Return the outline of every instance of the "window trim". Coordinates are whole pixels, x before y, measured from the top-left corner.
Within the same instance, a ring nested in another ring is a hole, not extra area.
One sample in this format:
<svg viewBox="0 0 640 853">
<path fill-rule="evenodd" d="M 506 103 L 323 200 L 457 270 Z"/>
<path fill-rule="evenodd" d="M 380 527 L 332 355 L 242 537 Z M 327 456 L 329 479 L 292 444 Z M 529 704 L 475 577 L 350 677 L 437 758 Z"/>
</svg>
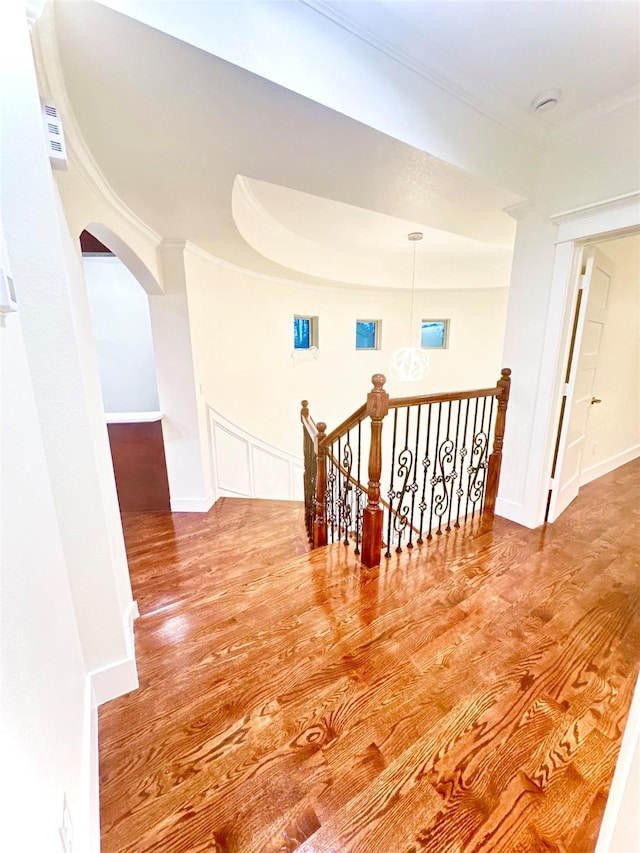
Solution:
<svg viewBox="0 0 640 853">
<path fill-rule="evenodd" d="M 450 319 L 440 318 L 422 318 L 420 326 L 420 348 L 425 349 L 430 349 L 443 350 L 449 348 L 450 322 Z M 441 346 L 426 345 L 422 343 L 422 333 L 423 325 L 431 323 L 444 323 L 444 331 L 443 342 Z"/>
<path fill-rule="evenodd" d="M 318 348 L 318 316 L 315 316 L 303 314 L 294 314 L 293 320 L 309 320 L 309 347 L 295 347 L 295 330 L 294 333 L 293 348 L 300 351 L 309 350 L 313 348 Z"/>
<path fill-rule="evenodd" d="M 376 351 L 381 349 L 381 335 L 382 319 L 359 318 L 355 320 L 355 351 L 367 352 Z M 357 323 L 371 323 L 375 324 L 375 336 L 374 334 L 375 344 L 373 347 L 358 347 L 357 342 L 358 335 L 357 330 Z"/>
</svg>

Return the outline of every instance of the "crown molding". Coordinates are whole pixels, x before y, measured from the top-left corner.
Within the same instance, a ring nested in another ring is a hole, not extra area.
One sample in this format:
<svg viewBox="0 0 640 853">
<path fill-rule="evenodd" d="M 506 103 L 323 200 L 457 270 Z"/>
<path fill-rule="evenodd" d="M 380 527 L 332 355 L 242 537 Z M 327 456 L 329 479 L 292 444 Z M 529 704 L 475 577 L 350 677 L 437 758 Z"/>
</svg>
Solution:
<svg viewBox="0 0 640 853">
<path fill-rule="evenodd" d="M 32 32 L 32 46 L 41 96 L 55 105 L 62 118 L 69 161 L 88 188 L 103 199 L 112 209 L 117 217 L 125 221 L 152 249 L 157 250 L 162 240 L 161 236 L 148 225 L 129 208 L 114 190 L 101 170 L 88 147 L 78 123 L 67 92 L 58 49 L 53 3 L 47 3 L 39 22 Z"/>
<path fill-rule="evenodd" d="M 611 211 L 635 205 L 640 206 L 640 190 L 607 199 L 602 200 L 570 210 L 551 215 L 550 219 L 557 224 L 561 224 L 594 214 Z"/>
<path fill-rule="evenodd" d="M 640 114 L 640 87 L 635 86 L 602 101 L 584 110 L 572 118 L 564 122 L 552 131 L 549 138 L 549 143 L 553 144 L 557 141 L 561 141 L 563 136 L 581 129 L 587 125 L 600 121 L 617 114 L 622 114 L 635 110 Z"/>
<path fill-rule="evenodd" d="M 506 99 L 504 94 L 496 90 L 490 89 L 491 99 L 482 100 L 456 84 L 449 78 L 437 72 L 435 68 L 419 61 L 414 57 L 394 47 L 391 42 L 381 38 L 349 17 L 325 0 L 300 0 L 300 2 L 367 44 L 421 77 L 425 80 L 468 106 L 515 135 L 540 148 L 544 145 L 545 133 L 530 126 L 525 129 L 514 121 L 501 106 Z M 406 27 L 399 23 L 396 28 L 406 31 Z"/>
</svg>

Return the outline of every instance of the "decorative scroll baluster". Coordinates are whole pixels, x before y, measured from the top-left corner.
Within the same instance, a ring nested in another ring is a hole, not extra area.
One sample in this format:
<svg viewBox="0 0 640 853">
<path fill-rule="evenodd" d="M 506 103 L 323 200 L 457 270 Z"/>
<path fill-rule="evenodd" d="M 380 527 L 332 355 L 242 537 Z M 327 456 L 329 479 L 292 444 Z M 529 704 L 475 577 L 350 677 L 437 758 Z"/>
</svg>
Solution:
<svg viewBox="0 0 640 853">
<path fill-rule="evenodd" d="M 389 509 L 387 521 L 387 535 L 385 557 L 391 557 L 392 532 L 393 516 L 393 501 L 395 494 L 394 488 L 395 460 L 395 454 L 397 434 L 398 408 L 394 412 L 391 457 L 390 480 L 389 488 L 387 493 L 387 497 L 389 501 Z"/>
<path fill-rule="evenodd" d="M 432 532 L 435 496 L 435 490 L 438 483 L 438 477 L 435 466 L 438 459 L 438 450 L 440 442 L 440 434 L 442 403 L 438 403 L 438 411 L 436 433 L 433 458 L 434 460 L 434 470 L 430 482 L 432 487 L 431 492 L 431 498 L 429 510 L 429 528 L 427 540 L 433 539 Z"/>
<path fill-rule="evenodd" d="M 467 439 L 469 410 L 470 400 L 466 399 L 463 437 L 461 446 L 458 452 L 459 462 L 460 465 L 458 479 L 459 484 L 455 494 L 458 497 L 456 519 L 454 526 L 459 529 L 460 523 L 461 505 L 464 494 L 463 481 L 464 465 L 465 459 L 468 454 Z"/>
<path fill-rule="evenodd" d="M 305 523 L 314 547 L 340 541 L 347 547 L 354 541 L 354 551 L 365 565 L 371 567 L 379 565 L 382 548 L 390 558 L 393 544 L 396 553 L 413 548 L 415 543 L 420 545 L 485 512 L 494 513 L 501 462 L 503 440 L 511 372 L 504 368 L 497 386 L 474 391 L 401 398 L 390 401 L 384 387 L 384 376 L 376 374 L 365 404 L 327 436 L 325 423 L 316 425 L 310 417 L 307 401 L 302 401 L 301 419 L 304 426 L 304 451 Z M 371 432 L 368 463 L 368 487 L 362 483 L 362 422 L 369 415 Z M 390 407 L 394 409 L 390 459 L 382 460 L 382 422 Z M 380 480 L 389 473 L 388 502 L 380 496 Z M 493 432 L 493 452 L 488 453 Z"/>
<path fill-rule="evenodd" d="M 373 389 L 368 395 L 366 412 L 371 419 L 371 439 L 368 469 L 369 482 L 367 492 L 367 504 L 363 512 L 362 559 L 363 565 L 370 567 L 379 566 L 381 555 L 383 512 L 380 502 L 380 480 L 382 468 L 382 422 L 388 411 L 390 398 L 384 389 L 385 377 L 381 374 L 376 374 L 372 377 Z"/>
<path fill-rule="evenodd" d="M 326 430 L 326 424 L 320 421 L 317 425 L 318 434 L 317 439 L 317 462 L 316 485 L 315 511 L 313 533 L 313 540 L 314 548 L 320 547 L 327 544 L 326 499 L 326 479 L 327 475 L 326 466 L 326 449 L 324 445 L 324 441 Z"/>
<path fill-rule="evenodd" d="M 498 392 L 498 409 L 495 428 L 493 450 L 489 458 L 489 464 L 487 476 L 487 485 L 484 509 L 491 514 L 495 513 L 495 509 L 502 459 L 502 452 L 505 428 L 507 406 L 510 394 L 511 370 L 505 367 L 501 372 L 501 377 L 497 384 Z"/>
<path fill-rule="evenodd" d="M 413 524 L 415 509 L 416 492 L 418 492 L 417 471 L 419 448 L 420 430 L 422 406 L 418 405 L 417 410 L 416 436 L 413 466 L 413 479 L 410 487 L 411 495 L 410 523 L 409 526 L 409 537 L 406 548 L 410 549 L 414 548 L 413 539 L 414 528 Z"/>
<path fill-rule="evenodd" d="M 429 447 L 431 427 L 431 421 L 432 405 L 428 405 L 427 420 L 427 429 L 424 456 L 422 461 L 423 471 L 423 480 L 421 500 L 419 505 L 420 513 L 419 535 L 417 541 L 418 545 L 422 545 L 424 541 L 423 536 L 424 518 L 427 507 L 427 504 L 425 499 L 428 475 L 431 462 L 429 456 Z"/>
<path fill-rule="evenodd" d="M 362 498 L 364 493 L 361 484 L 361 422 L 358 422 L 357 427 L 357 484 L 355 488 L 356 511 L 355 514 L 355 544 L 354 553 L 359 556 L 360 553 L 361 522 L 362 516 Z"/>
<path fill-rule="evenodd" d="M 317 464 L 316 453 L 316 442 L 310 431 L 311 425 L 308 406 L 308 401 L 304 400 L 301 403 L 301 418 L 303 430 L 304 490 L 305 516 L 305 525 L 309 541 L 313 544 L 313 532 L 316 479 L 316 468 Z"/>
</svg>

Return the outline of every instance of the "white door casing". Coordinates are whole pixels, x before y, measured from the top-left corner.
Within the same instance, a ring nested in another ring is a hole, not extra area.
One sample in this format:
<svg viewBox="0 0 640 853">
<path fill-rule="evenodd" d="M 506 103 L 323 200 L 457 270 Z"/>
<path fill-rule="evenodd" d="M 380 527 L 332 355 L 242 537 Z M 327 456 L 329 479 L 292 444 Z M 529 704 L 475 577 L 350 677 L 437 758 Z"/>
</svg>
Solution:
<svg viewBox="0 0 640 853">
<path fill-rule="evenodd" d="M 610 287 L 615 268 L 613 263 L 595 247 L 584 250 L 581 281 L 576 310 L 573 339 L 569 355 L 564 392 L 565 399 L 562 410 L 547 521 L 554 522 L 577 495 L 579 491 L 588 418 L 592 405 L 600 403 L 597 394 L 597 367 L 606 316 Z"/>
</svg>

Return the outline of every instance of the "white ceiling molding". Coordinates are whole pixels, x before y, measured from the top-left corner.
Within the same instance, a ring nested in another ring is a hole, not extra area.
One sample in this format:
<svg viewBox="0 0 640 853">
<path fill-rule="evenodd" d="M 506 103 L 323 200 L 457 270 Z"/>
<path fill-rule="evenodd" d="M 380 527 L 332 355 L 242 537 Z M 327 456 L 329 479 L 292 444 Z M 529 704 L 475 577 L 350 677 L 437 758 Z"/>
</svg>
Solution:
<svg viewBox="0 0 640 853">
<path fill-rule="evenodd" d="M 566 134 L 569 134 L 585 126 L 618 113 L 623 113 L 629 111 L 640 111 L 640 92 L 638 88 L 634 87 L 617 94 L 606 101 L 600 102 L 585 110 L 575 117 L 567 121 L 551 132 L 550 140 L 551 144 Z"/>
<path fill-rule="evenodd" d="M 425 30 L 413 30 L 411 23 L 421 24 L 429 19 L 429 0 L 398 4 L 395 10 L 393 0 L 353 3 L 343 0 L 299 0 L 305 5 L 424 79 L 531 143 L 541 147 L 556 135 L 605 116 L 623 107 L 626 100 L 638 101 L 638 86 L 634 85 L 629 92 L 605 96 L 596 96 L 596 103 L 584 105 L 587 96 L 570 85 L 568 89 L 582 98 L 583 106 L 572 116 L 559 119 L 556 113 L 549 122 L 523 109 L 514 113 L 515 102 L 507 87 L 491 84 L 487 75 L 478 75 L 477 62 L 465 61 L 464 40 L 447 50 L 446 43 L 426 36 Z M 637 23 L 627 11 L 616 14 L 625 5 L 630 8 L 635 4 L 608 4 L 602 0 L 591 4 L 590 15 L 604 14 L 620 27 L 636 32 Z M 587 25 L 576 32 L 575 19 L 571 23 L 561 11 L 546 22 L 557 38 L 576 39 L 598 36 Z M 540 13 L 527 18 L 532 12 L 525 7 L 536 4 L 522 0 L 520 20 L 534 23 L 533 39 L 540 36 L 540 23 L 545 13 L 543 4 L 539 4 Z M 438 7 L 448 4 L 434 0 L 433 5 L 436 27 L 444 22 L 446 31 L 447 16 L 439 14 Z M 469 6 L 479 10 L 484 4 L 487 19 L 493 14 L 490 2 L 466 0 Z M 585 12 L 577 2 L 556 5 L 569 9 L 573 6 L 584 23 Z M 448 6 L 464 17 L 464 0 Z M 509 21 L 509 15 L 499 14 L 497 26 Z M 553 77 L 547 87 L 565 83 L 561 78 L 556 84 Z M 418 55 L 416 47 L 421 36 L 424 42 Z M 502 38 L 509 37 L 508 23 Z M 511 31 L 516 37 L 519 33 L 517 27 Z M 479 33 L 478 38 L 486 37 L 486 33 Z M 420 10 L 424 10 L 424 19 L 420 17 Z M 530 55 L 523 60 L 531 63 Z M 627 66 L 634 58 L 628 57 Z"/>
<path fill-rule="evenodd" d="M 556 243 L 595 238 L 599 238 L 603 235 L 619 232 L 635 232 L 640 226 L 640 191 L 635 191 L 623 195 L 556 214 L 550 217 L 552 221 L 558 225 L 558 233 Z"/>
<path fill-rule="evenodd" d="M 162 241 L 161 237 L 132 211 L 122 200 L 110 185 L 94 158 L 86 143 L 75 116 L 66 88 L 58 51 L 53 4 L 48 3 L 32 34 L 32 43 L 40 93 L 43 98 L 54 103 L 63 120 L 69 161 L 91 191 L 103 199 L 113 211 L 117 219 L 124 220 L 140 239 L 148 245 L 151 251 L 156 252 Z"/>
<path fill-rule="evenodd" d="M 487 87 L 485 91 L 487 99 L 481 100 L 437 71 L 435 67 L 422 62 L 395 47 L 390 40 L 381 38 L 343 13 L 331 3 L 324 0 L 301 0 L 299 1 L 350 33 L 439 88 L 505 128 L 539 147 L 543 144 L 544 133 L 530 128 L 524 129 L 512 121 L 503 107 L 505 98 L 503 94 Z M 465 62 L 458 60 L 463 68 Z M 398 24 L 398 29 L 405 29 Z"/>
</svg>

